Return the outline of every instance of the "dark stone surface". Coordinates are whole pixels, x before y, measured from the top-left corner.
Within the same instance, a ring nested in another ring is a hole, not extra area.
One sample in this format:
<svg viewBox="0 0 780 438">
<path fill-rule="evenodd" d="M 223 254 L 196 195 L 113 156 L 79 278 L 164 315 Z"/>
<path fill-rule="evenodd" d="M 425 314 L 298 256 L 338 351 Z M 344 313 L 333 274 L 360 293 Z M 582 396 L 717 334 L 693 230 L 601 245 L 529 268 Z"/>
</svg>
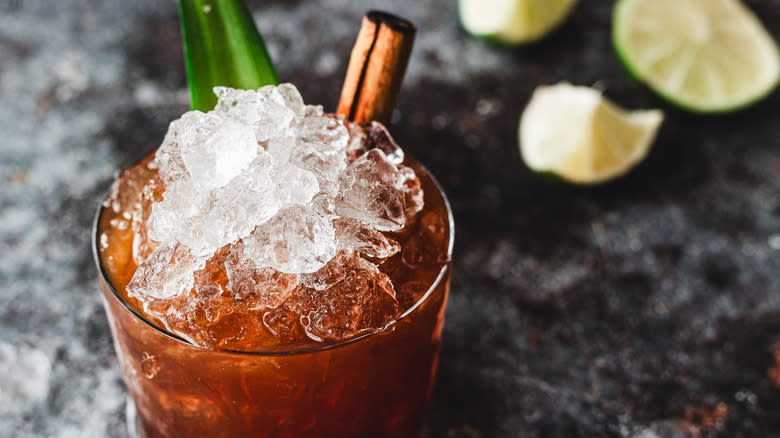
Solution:
<svg viewBox="0 0 780 438">
<path fill-rule="evenodd" d="M 583 0 L 566 25 L 538 45 L 514 50 L 501 49 L 468 37 L 458 26 L 455 1 L 402 1 L 382 7 L 412 19 L 420 31 L 392 129 L 397 140 L 436 174 L 453 202 L 457 227 L 455 266 L 441 360 L 429 425 L 430 438 L 519 437 L 780 437 L 780 380 L 772 381 L 780 318 L 780 93 L 739 114 L 714 117 L 690 116 L 665 105 L 626 75 L 611 49 L 609 38 L 611 1 Z M 0 0 L 0 175 L 4 184 L 0 199 L 0 343 L 17 349 L 32 348 L 49 358 L 48 372 L 28 376 L 40 396 L 12 401 L 0 391 L 0 436 L 124 437 L 124 392 L 95 281 L 87 234 L 93 211 L 115 168 L 132 163 L 160 142 L 168 123 L 188 105 L 175 2 Z M 517 120 L 534 87 L 562 80 L 588 85 L 599 83 L 616 102 L 631 108 L 662 107 L 668 115 L 651 155 L 628 176 L 595 188 L 572 187 L 538 177 L 523 166 L 517 150 Z M 378 6 L 374 1 L 250 2 L 282 79 L 297 84 L 306 100 L 334 109 L 348 57 L 363 11 Z M 780 40 L 780 0 L 755 0 L 747 2 Z"/>
</svg>

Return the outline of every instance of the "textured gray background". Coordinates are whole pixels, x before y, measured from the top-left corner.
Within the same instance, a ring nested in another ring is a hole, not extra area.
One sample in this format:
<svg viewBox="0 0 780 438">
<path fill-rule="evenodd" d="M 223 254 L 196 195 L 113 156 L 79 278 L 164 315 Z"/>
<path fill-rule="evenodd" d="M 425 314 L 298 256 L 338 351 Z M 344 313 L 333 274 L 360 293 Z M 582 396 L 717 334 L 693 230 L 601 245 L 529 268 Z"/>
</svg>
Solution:
<svg viewBox="0 0 780 438">
<path fill-rule="evenodd" d="M 430 436 L 437 438 L 522 437 L 780 437 L 780 391 L 768 375 L 780 326 L 780 94 L 737 116 L 696 117 L 666 107 L 623 72 L 611 49 L 609 38 L 611 1 L 583 0 L 565 26 L 541 44 L 518 50 L 502 50 L 470 38 L 458 27 L 455 1 L 316 1 L 250 1 L 282 79 L 297 83 L 305 99 L 334 109 L 348 57 L 363 11 L 375 6 L 402 14 L 418 24 L 419 33 L 393 128 L 397 140 L 435 172 L 453 202 L 457 224 L 455 269 L 437 385 L 430 417 Z M 22 360 L 0 359 L 0 437 L 124 437 L 124 391 L 96 283 L 87 234 L 96 204 L 116 168 L 132 163 L 160 142 L 169 121 L 188 108 L 176 4 L 173 0 L 0 0 L 0 348 L 21 353 Z M 575 188 L 540 179 L 524 168 L 517 153 L 516 124 L 534 86 L 566 79 L 579 84 L 600 84 L 611 98 L 628 107 L 662 107 L 669 112 L 650 157 L 626 178 L 598 188 Z M 755 0 L 748 2 L 780 39 L 780 0 Z M 29 366 L 24 357 L 46 356 L 42 369 Z M 722 421 L 702 421 L 713 414 Z"/>
</svg>

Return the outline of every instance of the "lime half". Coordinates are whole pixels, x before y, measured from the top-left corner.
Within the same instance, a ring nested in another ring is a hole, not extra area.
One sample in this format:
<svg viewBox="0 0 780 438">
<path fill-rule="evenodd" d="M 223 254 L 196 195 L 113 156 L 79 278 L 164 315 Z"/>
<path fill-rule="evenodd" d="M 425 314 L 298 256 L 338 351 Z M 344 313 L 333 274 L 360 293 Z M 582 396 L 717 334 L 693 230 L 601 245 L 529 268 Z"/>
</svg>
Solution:
<svg viewBox="0 0 780 438">
<path fill-rule="evenodd" d="M 519 129 L 520 151 L 527 166 L 536 172 L 549 172 L 575 184 L 595 184 L 604 182 L 624 174 L 643 159 L 648 152 L 663 119 L 663 113 L 659 110 L 626 111 L 607 100 L 599 91 L 591 88 L 562 83 L 552 86 L 541 86 L 536 89 L 521 118 Z"/>
<path fill-rule="evenodd" d="M 613 18 L 613 42 L 618 55 L 628 70 L 640 81 L 645 83 L 667 101 L 693 112 L 710 113 L 730 112 L 760 100 L 774 89 L 780 78 L 780 58 L 776 43 L 753 13 L 738 0 L 620 0 L 615 7 Z"/>
<path fill-rule="evenodd" d="M 516 45 L 530 42 L 540 39 L 559 25 L 566 17 L 578 0 L 459 0 L 460 19 L 465 29 L 473 35 L 508 45 Z"/>
</svg>

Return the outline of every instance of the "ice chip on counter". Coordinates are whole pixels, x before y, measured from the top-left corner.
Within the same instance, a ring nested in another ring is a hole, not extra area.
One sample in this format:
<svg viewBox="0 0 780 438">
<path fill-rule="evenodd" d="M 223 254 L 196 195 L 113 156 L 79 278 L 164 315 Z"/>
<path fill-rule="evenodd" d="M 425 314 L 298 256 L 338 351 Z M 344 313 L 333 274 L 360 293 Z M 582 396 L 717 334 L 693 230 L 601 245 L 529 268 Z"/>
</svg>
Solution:
<svg viewBox="0 0 780 438">
<path fill-rule="evenodd" d="M 45 398 L 49 391 L 49 379 L 51 371 L 51 364 L 49 358 L 40 350 L 22 345 L 16 346 L 0 340 L 0 416 L 11 415 L 19 415 L 32 409 L 35 405 Z"/>
</svg>

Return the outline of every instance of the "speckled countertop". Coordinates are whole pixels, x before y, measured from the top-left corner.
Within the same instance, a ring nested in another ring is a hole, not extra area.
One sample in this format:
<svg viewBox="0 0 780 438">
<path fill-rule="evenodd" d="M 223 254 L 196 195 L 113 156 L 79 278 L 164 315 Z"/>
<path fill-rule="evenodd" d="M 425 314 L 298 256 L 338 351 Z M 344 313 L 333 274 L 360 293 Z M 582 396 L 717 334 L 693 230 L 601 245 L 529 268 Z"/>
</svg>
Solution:
<svg viewBox="0 0 780 438">
<path fill-rule="evenodd" d="M 780 344 L 780 265 L 780 93 L 757 106 L 734 116 L 695 117 L 667 108 L 623 72 L 609 45 L 611 1 L 583 0 L 565 26 L 541 44 L 511 52 L 470 39 L 458 26 L 455 1 L 394 1 L 320 0 L 249 2 L 283 80 L 297 83 L 307 101 L 335 107 L 348 56 L 364 10 L 377 7 L 409 17 L 420 29 L 393 127 L 395 138 L 436 173 L 453 203 L 457 226 L 455 265 L 441 360 L 429 425 L 430 438 L 531 437 L 614 437 L 647 438 L 780 436 Z M 92 214 L 115 169 L 133 162 L 158 144 L 169 122 L 188 107 L 175 1 L 147 0 L 0 0 L 0 425 L 1 437 L 124 437 L 125 394 L 97 286 L 89 245 Z M 561 81 L 600 86 L 619 103 L 634 108 L 660 106 L 669 112 L 650 157 L 625 179 L 596 188 L 574 188 L 540 179 L 523 167 L 517 152 L 516 129 L 519 115 L 534 86 Z M 780 0 L 747 1 L 780 40 Z"/>
</svg>

